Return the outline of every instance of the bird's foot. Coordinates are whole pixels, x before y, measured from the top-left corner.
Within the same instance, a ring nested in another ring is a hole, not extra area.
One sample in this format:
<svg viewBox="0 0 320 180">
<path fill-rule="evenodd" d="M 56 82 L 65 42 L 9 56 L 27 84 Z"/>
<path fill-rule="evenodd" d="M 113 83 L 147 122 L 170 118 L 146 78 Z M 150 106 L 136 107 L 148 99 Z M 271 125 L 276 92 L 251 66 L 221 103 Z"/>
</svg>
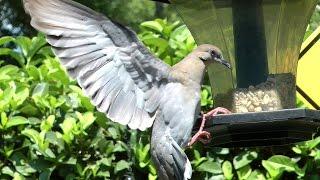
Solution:
<svg viewBox="0 0 320 180">
<path fill-rule="evenodd" d="M 211 116 L 212 117 L 218 114 L 232 114 L 230 113 L 232 112 L 227 109 L 222 107 L 218 107 L 206 113 L 204 116 L 209 117 Z"/>
<path fill-rule="evenodd" d="M 212 117 L 218 114 L 231 114 L 231 110 L 230 112 L 228 109 L 220 107 L 218 107 L 214 109 L 205 114 L 202 113 L 202 121 L 199 129 L 197 133 L 193 136 L 188 144 L 189 147 L 193 145 L 195 142 L 199 141 L 203 143 L 203 144 L 207 144 L 212 140 L 211 135 L 209 132 L 205 131 L 203 131 L 205 124 L 206 121 L 208 117 Z"/>
<path fill-rule="evenodd" d="M 192 146 L 192 145 L 198 141 L 202 142 L 204 144 L 208 144 L 211 140 L 211 134 L 209 132 L 205 131 L 198 131 L 191 139 L 189 143 L 188 142 L 188 147 Z"/>
</svg>

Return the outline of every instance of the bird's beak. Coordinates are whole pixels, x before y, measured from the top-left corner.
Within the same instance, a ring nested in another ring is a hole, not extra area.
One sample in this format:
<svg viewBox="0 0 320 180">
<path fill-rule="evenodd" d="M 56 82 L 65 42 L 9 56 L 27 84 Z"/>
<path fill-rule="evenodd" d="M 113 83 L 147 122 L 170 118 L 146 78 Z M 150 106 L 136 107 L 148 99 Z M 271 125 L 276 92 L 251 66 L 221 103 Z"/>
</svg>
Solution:
<svg viewBox="0 0 320 180">
<path fill-rule="evenodd" d="M 225 66 L 230 69 L 231 69 L 231 64 L 227 61 L 222 58 L 215 58 L 215 62 L 216 61 L 221 64 Z"/>
</svg>

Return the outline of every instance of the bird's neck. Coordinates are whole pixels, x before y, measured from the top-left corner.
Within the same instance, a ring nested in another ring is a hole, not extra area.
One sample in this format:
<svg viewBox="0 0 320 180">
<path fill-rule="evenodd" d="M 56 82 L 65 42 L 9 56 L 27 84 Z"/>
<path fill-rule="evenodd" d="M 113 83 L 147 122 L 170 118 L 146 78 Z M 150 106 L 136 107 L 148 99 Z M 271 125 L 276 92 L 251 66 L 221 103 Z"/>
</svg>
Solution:
<svg viewBox="0 0 320 180">
<path fill-rule="evenodd" d="M 205 64 L 199 58 L 195 56 L 190 55 L 175 65 L 173 67 L 173 74 L 177 79 L 181 80 L 185 83 L 192 83 L 201 84 L 202 82 L 205 70 Z M 190 81 L 192 82 L 187 82 Z"/>
</svg>

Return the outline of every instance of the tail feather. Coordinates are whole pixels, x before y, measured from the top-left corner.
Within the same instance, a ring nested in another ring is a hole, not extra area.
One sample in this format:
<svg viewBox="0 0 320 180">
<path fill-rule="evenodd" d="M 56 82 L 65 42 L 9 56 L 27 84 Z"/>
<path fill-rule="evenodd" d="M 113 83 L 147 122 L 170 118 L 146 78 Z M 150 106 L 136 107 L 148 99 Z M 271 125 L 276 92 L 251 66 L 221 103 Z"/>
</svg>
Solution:
<svg viewBox="0 0 320 180">
<path fill-rule="evenodd" d="M 153 137 L 151 145 L 152 146 L 151 150 L 152 158 L 156 166 L 158 174 L 159 179 L 162 180 L 186 180 L 191 179 L 192 172 L 192 168 L 190 163 L 186 155 L 179 145 L 175 142 L 171 136 L 167 135 L 168 136 L 162 136 L 162 137 L 158 139 Z"/>
</svg>

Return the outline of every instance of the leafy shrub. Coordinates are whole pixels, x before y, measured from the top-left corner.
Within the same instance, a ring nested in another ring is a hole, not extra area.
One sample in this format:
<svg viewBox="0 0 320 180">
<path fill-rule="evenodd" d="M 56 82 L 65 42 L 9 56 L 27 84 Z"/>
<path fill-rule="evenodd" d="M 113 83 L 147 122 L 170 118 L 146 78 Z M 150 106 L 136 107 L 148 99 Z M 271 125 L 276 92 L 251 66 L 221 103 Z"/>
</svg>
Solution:
<svg viewBox="0 0 320 180">
<path fill-rule="evenodd" d="M 32 39 L 25 37 L 4 37 L 0 39 L 1 44 L 6 46 L 14 44 L 17 48 L 1 48 L 0 51 L 4 58 L 16 60 L 20 67 L 8 64 L 3 60 L 0 69 L 0 110 L 1 114 L 0 133 L 1 140 L 0 155 L 0 178 L 10 178 L 23 179 L 24 177 L 45 179 L 62 177 L 71 178 L 89 179 L 101 177 L 108 178 L 118 178 L 135 174 L 145 176 L 150 172 L 150 177 L 156 173 L 150 163 L 150 158 L 148 151 L 150 147 L 147 143 L 147 137 L 142 133 L 134 131 L 128 131 L 123 127 L 108 120 L 92 106 L 88 98 L 83 95 L 80 88 L 71 80 L 52 53 L 43 36 L 39 36 Z M 140 171 L 143 173 L 133 173 L 133 171 Z"/>
<path fill-rule="evenodd" d="M 24 37 L 6 37 L 0 38 L 0 54 L 3 59 L 0 63 L 0 138 L 0 179 L 7 179 L 11 178 L 18 179 L 57 179 L 61 178 L 72 179 L 120 179 L 133 177 L 137 179 L 156 179 L 156 172 L 150 160 L 149 132 L 142 132 L 130 130 L 107 119 L 92 106 L 88 98 L 83 95 L 80 88 L 68 76 L 46 44 L 44 38 L 41 34 L 31 39 Z M 316 138 L 311 141 L 300 143 L 291 147 L 273 148 L 239 148 L 233 149 L 204 147 L 197 143 L 193 149 L 186 149 L 194 170 L 193 179 L 278 179 L 283 178 L 290 179 L 299 178 L 320 179 L 320 152 L 319 148 L 320 138 Z M 194 41 L 185 26 L 178 22 L 169 23 L 165 20 L 158 20 L 141 23 L 140 39 L 158 56 L 171 65 L 175 64 L 195 47 Z M 201 102 L 202 108 L 210 108 L 213 104 L 211 90 L 208 85 L 203 85 Z"/>
</svg>

